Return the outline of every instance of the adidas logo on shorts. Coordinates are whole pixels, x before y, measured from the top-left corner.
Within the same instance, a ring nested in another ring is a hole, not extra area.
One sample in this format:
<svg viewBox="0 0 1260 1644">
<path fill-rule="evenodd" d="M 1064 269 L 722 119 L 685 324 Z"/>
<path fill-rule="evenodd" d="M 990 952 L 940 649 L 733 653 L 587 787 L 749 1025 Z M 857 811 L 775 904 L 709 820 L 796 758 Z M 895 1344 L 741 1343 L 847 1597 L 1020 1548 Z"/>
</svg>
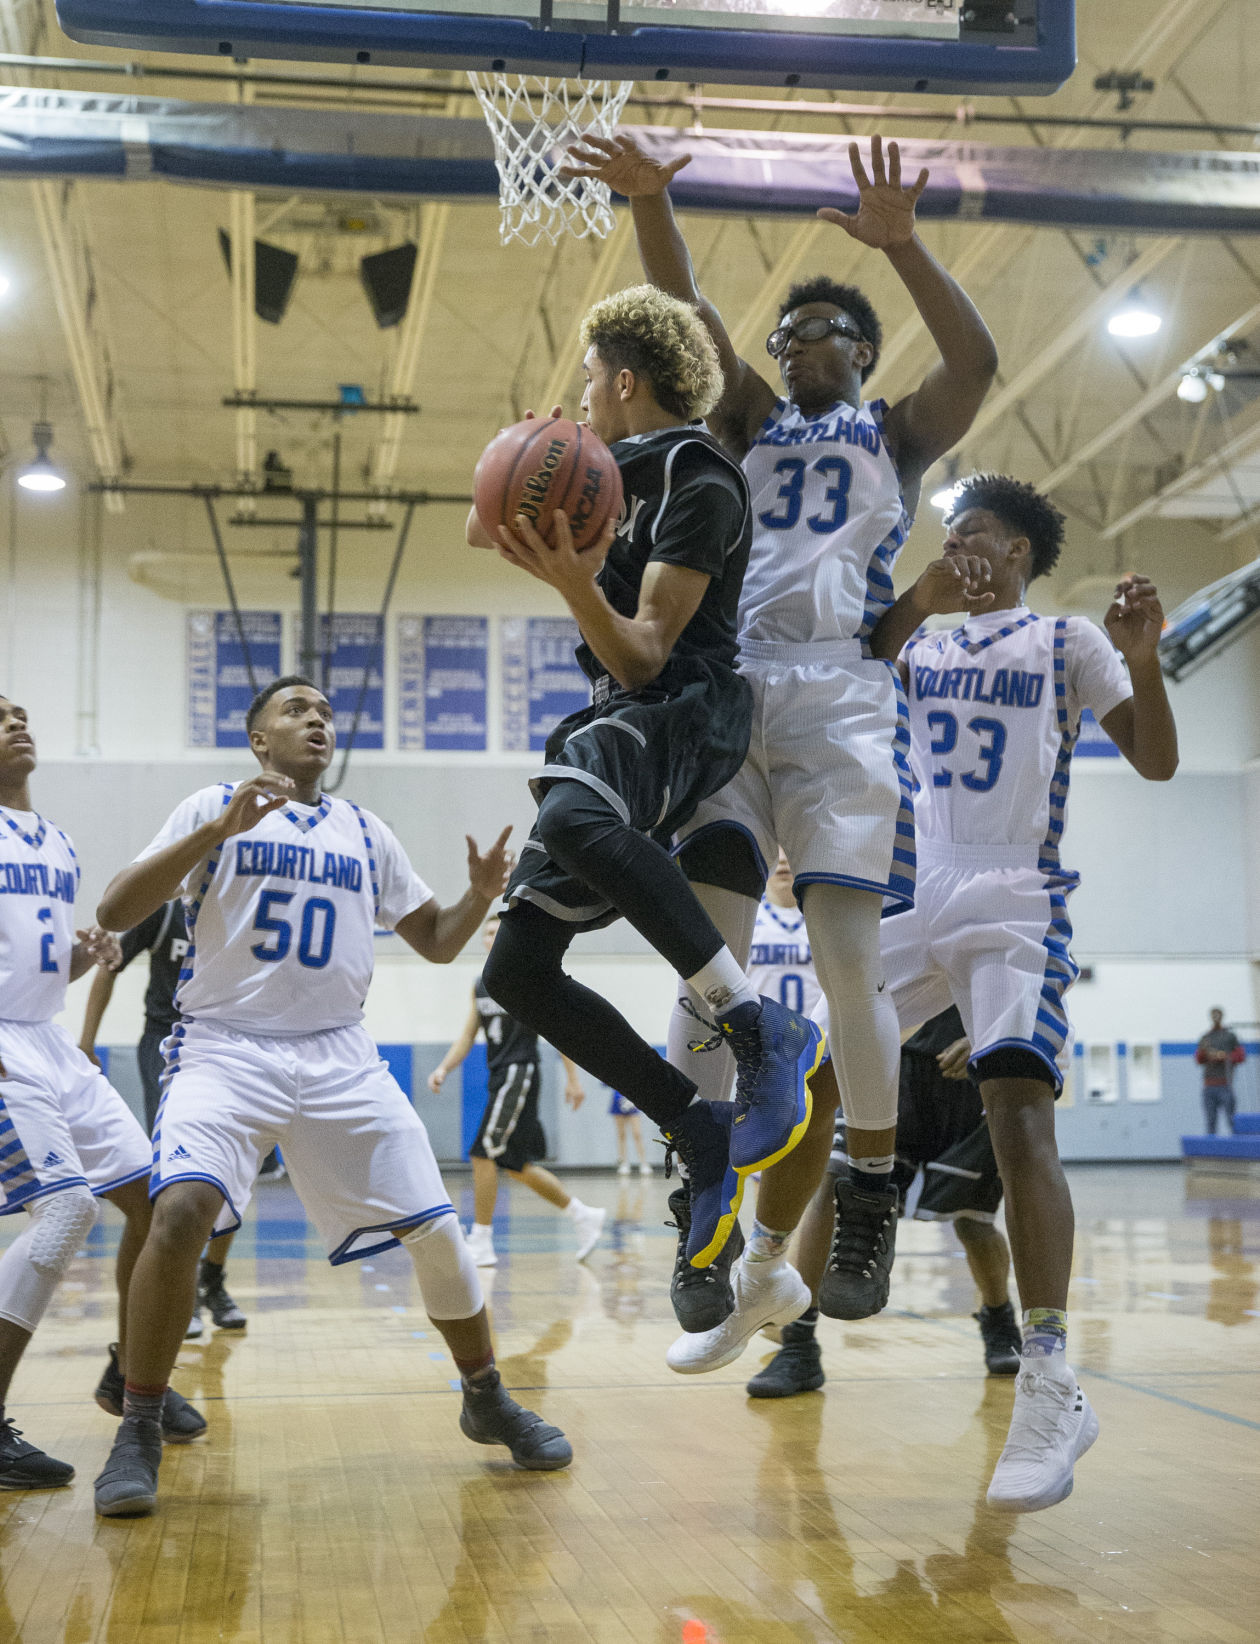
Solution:
<svg viewBox="0 0 1260 1644">
<path fill-rule="evenodd" d="M 191 1156 L 186 1148 L 181 1143 L 172 1152 L 167 1155 L 167 1161 L 182 1160 L 188 1160 Z"/>
<path fill-rule="evenodd" d="M 52 1168 L 60 1165 L 65 1161 L 54 1151 L 50 1151 L 42 1162 L 42 1168 Z"/>
</svg>

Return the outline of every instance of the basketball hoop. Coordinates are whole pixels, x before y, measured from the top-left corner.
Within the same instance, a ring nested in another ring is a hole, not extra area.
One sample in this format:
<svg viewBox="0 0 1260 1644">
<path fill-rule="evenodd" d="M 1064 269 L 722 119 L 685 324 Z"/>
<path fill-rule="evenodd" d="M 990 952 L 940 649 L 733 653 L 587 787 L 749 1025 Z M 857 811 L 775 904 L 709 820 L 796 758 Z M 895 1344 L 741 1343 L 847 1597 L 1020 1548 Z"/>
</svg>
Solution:
<svg viewBox="0 0 1260 1644">
<path fill-rule="evenodd" d="M 491 130 L 500 185 L 500 240 L 505 245 L 515 239 L 532 246 L 544 238 L 554 244 L 561 235 L 607 237 L 615 223 L 607 185 L 589 178 L 559 179 L 555 169 L 564 150 L 588 131 L 611 138 L 634 82 L 584 81 L 470 72 L 468 76 Z"/>
</svg>

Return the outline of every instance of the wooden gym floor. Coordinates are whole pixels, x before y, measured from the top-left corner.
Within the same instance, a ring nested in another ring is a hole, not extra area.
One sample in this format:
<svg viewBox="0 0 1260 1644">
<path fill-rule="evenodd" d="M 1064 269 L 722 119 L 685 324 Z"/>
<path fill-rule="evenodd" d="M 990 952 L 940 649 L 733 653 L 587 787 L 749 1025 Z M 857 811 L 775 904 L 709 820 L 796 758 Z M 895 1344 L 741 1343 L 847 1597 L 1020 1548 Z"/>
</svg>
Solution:
<svg viewBox="0 0 1260 1644">
<path fill-rule="evenodd" d="M 823 1321 L 827 1389 L 783 1404 L 747 1401 L 743 1383 L 771 1349 L 759 1339 L 740 1362 L 709 1378 L 674 1378 L 662 1358 L 675 1330 L 666 1292 L 673 1250 L 662 1179 L 575 1178 L 575 1191 L 610 1210 L 609 1232 L 584 1270 L 572 1263 L 569 1224 L 522 1189 L 506 1194 L 491 1296 L 505 1380 L 570 1434 L 577 1456 L 566 1474 L 526 1475 L 461 1438 L 450 1368 L 401 1253 L 331 1271 L 288 1184 L 260 1188 L 229 1266 L 230 1289 L 251 1317 L 247 1334 L 211 1333 L 182 1352 L 176 1381 L 211 1420 L 207 1440 L 165 1453 L 160 1514 L 143 1522 L 97 1522 L 90 1491 L 114 1427 L 90 1400 L 112 1330 L 112 1210 L 73 1270 L 20 1368 L 9 1408 L 30 1438 L 80 1470 L 70 1490 L 0 1496 L 0 1644 L 461 1644 L 465 1641 L 565 1644 L 808 1644 L 1184 1641 L 1248 1644 L 1260 1637 L 1260 1190 L 1243 1182 L 1188 1183 L 1178 1166 L 1074 1170 L 1079 1225 L 1072 1353 L 1101 1417 L 1102 1438 L 1078 1468 L 1076 1494 L 1056 1509 L 1012 1521 L 987 1511 L 982 1495 L 1007 1427 L 1012 1383 L 984 1378 L 966 1268 L 948 1228 L 903 1223 L 890 1310 L 860 1327 Z"/>
</svg>

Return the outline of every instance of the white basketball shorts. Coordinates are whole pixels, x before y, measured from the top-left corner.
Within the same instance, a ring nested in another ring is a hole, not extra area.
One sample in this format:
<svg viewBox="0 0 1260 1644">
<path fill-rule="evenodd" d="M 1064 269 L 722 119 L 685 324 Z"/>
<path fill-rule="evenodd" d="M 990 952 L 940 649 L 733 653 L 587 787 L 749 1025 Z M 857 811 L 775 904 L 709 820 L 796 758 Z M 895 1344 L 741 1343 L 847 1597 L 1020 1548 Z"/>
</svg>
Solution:
<svg viewBox="0 0 1260 1644">
<path fill-rule="evenodd" d="M 149 1174 L 150 1144 L 141 1124 L 100 1070 L 86 1057 L 63 1027 L 50 1022 L 31 1023 L 0 1020 L 0 1214 L 9 1214 L 36 1199 L 72 1185 L 86 1185 L 97 1197 Z"/>
<path fill-rule="evenodd" d="M 901 681 L 893 664 L 863 656 L 859 640 L 787 645 L 741 641 L 738 668 L 754 692 L 753 728 L 747 760 L 734 778 L 700 806 L 678 836 L 679 843 L 709 829 L 736 828 L 754 848 L 763 872 L 769 872 L 782 846 L 793 868 L 797 895 L 811 882 L 846 885 L 883 894 L 890 909 L 911 904 L 915 895 L 915 849 L 907 708 Z"/>
<path fill-rule="evenodd" d="M 234 1231 L 248 1205 L 260 1163 L 274 1145 L 280 1147 L 296 1191 L 315 1222 L 334 1265 L 364 1257 L 395 1245 L 395 1234 L 453 1211 L 423 1124 L 361 1025 L 294 1037 L 248 1035 L 212 1022 L 181 1022 L 165 1042 L 164 1091 L 153 1135 L 151 1197 L 179 1180 L 205 1180 L 218 1188 L 225 1201 L 214 1232 Z"/>
<path fill-rule="evenodd" d="M 1079 971 L 1068 950 L 1072 934 L 1065 900 L 1077 881 L 1070 873 L 1059 878 L 1036 868 L 1036 847 L 949 844 L 918 839 L 918 876 L 914 907 L 882 921 L 881 948 L 885 977 L 903 1032 L 909 1032 L 956 1003 L 972 1046 L 972 1064 L 989 1052 L 1007 1047 L 1028 1050 L 1044 1064 L 1057 1092 L 1061 1088 L 1071 1050 L 1071 1033 L 1063 997 Z M 814 1014 L 825 1022 L 826 999 Z"/>
</svg>

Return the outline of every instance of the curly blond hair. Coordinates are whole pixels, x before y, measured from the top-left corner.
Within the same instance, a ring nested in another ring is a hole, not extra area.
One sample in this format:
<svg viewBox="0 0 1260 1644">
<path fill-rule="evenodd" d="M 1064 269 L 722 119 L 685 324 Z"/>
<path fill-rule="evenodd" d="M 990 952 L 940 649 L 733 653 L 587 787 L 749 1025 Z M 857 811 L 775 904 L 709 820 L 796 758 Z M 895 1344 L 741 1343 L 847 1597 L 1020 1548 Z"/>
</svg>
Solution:
<svg viewBox="0 0 1260 1644">
<path fill-rule="evenodd" d="M 625 289 L 595 304 L 581 321 L 580 338 L 583 350 L 594 346 L 611 372 L 627 369 L 646 379 L 659 406 L 685 423 L 708 414 L 721 398 L 723 379 L 716 348 L 704 323 L 692 307 L 652 286 L 645 283 Z"/>
</svg>

